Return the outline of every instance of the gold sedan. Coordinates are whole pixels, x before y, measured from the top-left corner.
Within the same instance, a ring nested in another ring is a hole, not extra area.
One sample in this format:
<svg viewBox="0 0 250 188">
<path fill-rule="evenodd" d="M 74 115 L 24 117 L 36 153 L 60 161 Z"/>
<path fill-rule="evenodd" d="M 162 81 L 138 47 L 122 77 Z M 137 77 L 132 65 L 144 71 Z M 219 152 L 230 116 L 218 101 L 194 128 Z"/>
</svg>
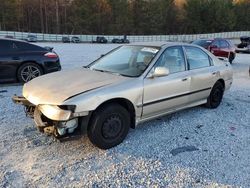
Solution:
<svg viewBox="0 0 250 188">
<path fill-rule="evenodd" d="M 115 146 L 121 143 L 125 138 L 130 128 L 135 128 L 137 124 L 170 113 L 183 109 L 203 104 L 210 108 L 216 108 L 220 105 L 224 92 L 230 88 L 233 74 L 229 62 L 221 61 L 207 51 L 195 45 L 179 43 L 143 43 L 120 46 L 95 61 L 88 66 L 76 70 L 64 71 L 39 77 L 25 84 L 23 88 L 23 97 L 13 96 L 14 102 L 25 105 L 27 115 L 33 117 L 37 126 L 40 131 L 53 135 L 60 139 L 72 136 L 87 129 L 88 136 L 92 143 L 98 147 L 103 149 L 107 149 Z"/>
</svg>

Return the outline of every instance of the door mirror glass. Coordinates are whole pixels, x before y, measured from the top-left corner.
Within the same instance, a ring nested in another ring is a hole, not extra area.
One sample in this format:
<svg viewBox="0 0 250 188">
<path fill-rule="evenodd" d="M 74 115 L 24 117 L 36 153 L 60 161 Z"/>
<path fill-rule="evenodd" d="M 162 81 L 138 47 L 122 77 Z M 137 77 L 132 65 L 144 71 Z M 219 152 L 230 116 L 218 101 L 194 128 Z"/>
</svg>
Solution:
<svg viewBox="0 0 250 188">
<path fill-rule="evenodd" d="M 153 71 L 151 75 L 148 77 L 152 78 L 157 77 L 161 77 L 169 75 L 169 69 L 165 67 L 156 67 Z"/>
</svg>

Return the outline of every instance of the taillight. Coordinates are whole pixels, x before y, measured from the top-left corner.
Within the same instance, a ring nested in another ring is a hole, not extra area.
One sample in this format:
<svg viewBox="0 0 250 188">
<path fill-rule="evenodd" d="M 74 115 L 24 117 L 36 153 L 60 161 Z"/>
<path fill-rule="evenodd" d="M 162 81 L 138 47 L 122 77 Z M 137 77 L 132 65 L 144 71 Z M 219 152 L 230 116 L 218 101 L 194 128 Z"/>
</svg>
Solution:
<svg viewBox="0 0 250 188">
<path fill-rule="evenodd" d="M 51 58 L 57 58 L 59 56 L 57 54 L 52 52 L 49 52 L 43 55 L 46 57 Z"/>
</svg>

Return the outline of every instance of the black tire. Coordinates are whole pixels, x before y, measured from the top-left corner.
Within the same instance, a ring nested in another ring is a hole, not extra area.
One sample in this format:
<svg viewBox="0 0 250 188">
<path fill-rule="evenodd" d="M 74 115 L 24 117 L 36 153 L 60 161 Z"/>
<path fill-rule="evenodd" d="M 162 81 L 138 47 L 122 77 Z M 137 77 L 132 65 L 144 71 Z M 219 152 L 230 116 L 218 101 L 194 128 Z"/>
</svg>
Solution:
<svg viewBox="0 0 250 188">
<path fill-rule="evenodd" d="M 217 108 L 220 104 L 222 100 L 224 92 L 224 87 L 222 83 L 220 82 L 216 82 L 212 89 L 210 94 L 207 100 L 206 107 L 209 108 L 213 109 Z"/>
<path fill-rule="evenodd" d="M 42 68 L 38 65 L 34 63 L 25 63 L 19 67 L 17 73 L 17 78 L 19 82 L 24 83 L 25 83 L 37 77 L 42 75 L 43 73 L 43 72 Z"/>
<path fill-rule="evenodd" d="M 230 64 L 232 64 L 234 59 L 235 59 L 235 55 L 231 53 L 230 52 L 229 59 Z"/>
<path fill-rule="evenodd" d="M 103 106 L 99 108 L 94 112 L 89 124 L 88 127 L 87 133 L 90 140 L 94 145 L 101 149 L 108 149 L 118 145 L 124 140 L 128 133 L 130 126 L 130 115 L 128 111 L 123 107 L 118 104 L 112 103 Z"/>
</svg>

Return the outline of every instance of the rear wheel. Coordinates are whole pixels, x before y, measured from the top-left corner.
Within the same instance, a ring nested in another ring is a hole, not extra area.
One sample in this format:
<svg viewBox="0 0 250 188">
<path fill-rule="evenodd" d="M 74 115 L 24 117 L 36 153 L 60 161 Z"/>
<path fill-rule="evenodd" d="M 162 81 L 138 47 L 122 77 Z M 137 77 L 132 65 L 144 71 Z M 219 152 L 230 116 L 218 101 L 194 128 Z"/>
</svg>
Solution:
<svg viewBox="0 0 250 188">
<path fill-rule="evenodd" d="M 17 75 L 18 81 L 24 83 L 25 83 L 37 77 L 42 75 L 43 73 L 43 72 L 40 66 L 34 63 L 26 63 L 22 65 L 21 65 L 18 70 Z"/>
<path fill-rule="evenodd" d="M 220 82 L 216 82 L 216 83 L 213 87 L 209 96 L 207 100 L 206 107 L 213 109 L 218 107 L 220 104 L 222 100 L 224 92 L 224 87 L 222 83 Z"/>
<path fill-rule="evenodd" d="M 125 108 L 118 104 L 108 104 L 101 107 L 95 111 L 91 119 L 90 123 L 88 127 L 88 136 L 91 142 L 95 145 L 101 149 L 108 149 L 113 147 L 119 144 L 124 140 L 128 133 L 130 125 L 130 114 Z"/>
</svg>

